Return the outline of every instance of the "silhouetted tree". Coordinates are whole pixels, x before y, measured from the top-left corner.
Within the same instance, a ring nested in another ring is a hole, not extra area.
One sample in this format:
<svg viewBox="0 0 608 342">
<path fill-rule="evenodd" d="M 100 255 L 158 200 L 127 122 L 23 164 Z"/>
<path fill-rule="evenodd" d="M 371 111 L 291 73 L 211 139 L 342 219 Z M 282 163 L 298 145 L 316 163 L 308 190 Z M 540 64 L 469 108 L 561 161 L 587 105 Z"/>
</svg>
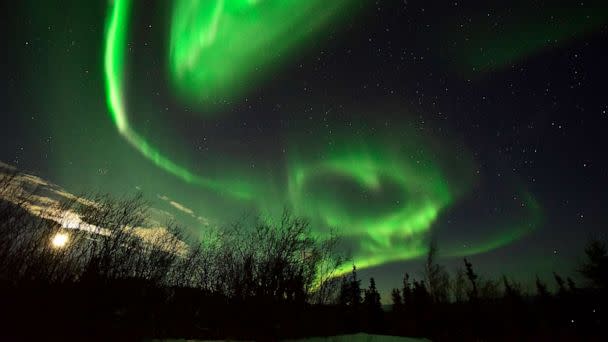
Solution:
<svg viewBox="0 0 608 342">
<path fill-rule="evenodd" d="M 499 281 L 492 279 L 482 279 L 484 278 L 478 280 L 478 295 L 480 299 L 488 301 L 499 299 L 501 296 L 500 284 Z"/>
<path fill-rule="evenodd" d="M 606 289 L 608 286 L 608 251 L 604 242 L 594 238 L 589 241 L 585 249 L 586 260 L 581 266 L 579 272 L 589 281 L 591 285 L 597 288 Z"/>
<path fill-rule="evenodd" d="M 537 275 L 536 278 L 536 282 L 535 280 L 536 289 L 536 293 L 539 298 L 539 300 L 547 302 L 546 301 L 549 299 L 550 295 L 549 290 L 548 292 L 547 286 L 544 282 L 543 283 Z"/>
<path fill-rule="evenodd" d="M 428 292 L 433 302 L 439 303 L 448 301 L 449 293 L 449 275 L 443 266 L 438 264 L 436 261 L 438 250 L 437 242 L 434 239 L 430 241 L 424 268 L 424 274 L 426 282 L 428 286 Z"/>
<path fill-rule="evenodd" d="M 339 296 L 339 303 L 343 306 L 348 307 L 355 310 L 359 307 L 362 301 L 360 284 L 361 280 L 357 276 L 356 267 L 354 264 L 351 272 L 348 276 L 342 277 Z"/>
<path fill-rule="evenodd" d="M 391 292 L 392 308 L 393 312 L 401 312 L 403 309 L 403 302 L 400 289 L 394 288 L 393 288 Z"/>
<path fill-rule="evenodd" d="M 355 331 L 360 329 L 361 302 L 362 302 L 361 296 L 360 279 L 358 279 L 355 265 L 354 264 L 351 273 L 343 278 L 340 288 L 339 300 L 342 311 L 342 321 L 348 331 Z"/>
<path fill-rule="evenodd" d="M 309 301 L 314 304 L 329 304 L 335 301 L 336 296 L 338 296 L 340 288 L 341 277 L 336 277 L 336 273 L 345 261 L 345 257 L 337 252 L 337 246 L 339 242 L 339 237 L 335 231 L 331 231 L 328 238 L 321 243 L 316 242 L 319 246 L 318 251 L 320 261 L 317 268 L 317 277 L 315 281 L 316 287 Z"/>
<path fill-rule="evenodd" d="M 465 272 L 462 268 L 458 267 L 456 271 L 456 274 L 453 280 L 452 286 L 453 300 L 459 303 L 464 302 L 467 296 L 468 288 L 466 281 L 466 276 Z"/>
<path fill-rule="evenodd" d="M 478 276 L 473 270 L 472 264 L 465 258 L 464 257 L 464 262 L 466 270 L 466 275 L 471 285 L 471 289 L 468 295 L 469 295 L 469 301 L 473 301 L 477 300 L 478 296 L 478 292 L 477 283 Z"/>
<path fill-rule="evenodd" d="M 412 290 L 412 285 L 410 282 L 410 277 L 408 273 L 405 273 L 403 280 L 402 289 L 402 298 L 405 309 L 407 310 L 407 306 L 411 304 Z"/>
<path fill-rule="evenodd" d="M 349 305 L 350 297 L 350 285 L 348 281 L 348 276 L 343 276 L 342 278 L 341 276 L 340 289 L 338 299 L 338 304 L 343 307 L 345 307 Z"/>
<path fill-rule="evenodd" d="M 370 277 L 370 283 L 368 289 L 365 290 L 364 299 L 364 303 L 369 310 L 374 310 L 381 309 L 381 301 L 380 295 L 376 287 L 375 279 Z"/>
<path fill-rule="evenodd" d="M 560 296 L 564 296 L 567 292 L 565 282 L 561 276 L 555 272 L 553 272 L 553 274 L 555 281 L 557 285 L 557 295 Z"/>
<path fill-rule="evenodd" d="M 414 279 L 412 283 L 412 298 L 411 300 L 414 313 L 419 313 L 426 310 L 430 305 L 432 300 L 425 284 L 424 281 L 418 281 Z"/>
<path fill-rule="evenodd" d="M 567 277 L 568 288 L 570 292 L 576 292 L 578 288 L 577 287 L 575 282 L 569 277 Z"/>
<path fill-rule="evenodd" d="M 377 290 L 376 285 L 374 277 L 370 278 L 370 282 L 369 286 L 365 291 L 363 303 L 366 310 L 367 316 L 368 328 L 372 331 L 376 331 L 379 329 L 382 318 L 382 311 L 380 294 Z"/>
<path fill-rule="evenodd" d="M 361 285 L 360 287 L 361 280 L 357 276 L 356 267 L 357 266 L 353 265 L 349 286 L 349 292 L 350 296 L 349 301 L 350 305 L 355 309 L 359 307 L 362 301 L 361 296 Z"/>
<path fill-rule="evenodd" d="M 512 280 L 510 280 L 505 276 L 503 274 L 502 281 L 503 279 L 504 292 L 504 296 L 507 300 L 516 301 L 520 300 L 522 296 L 521 287 L 519 284 Z"/>
</svg>

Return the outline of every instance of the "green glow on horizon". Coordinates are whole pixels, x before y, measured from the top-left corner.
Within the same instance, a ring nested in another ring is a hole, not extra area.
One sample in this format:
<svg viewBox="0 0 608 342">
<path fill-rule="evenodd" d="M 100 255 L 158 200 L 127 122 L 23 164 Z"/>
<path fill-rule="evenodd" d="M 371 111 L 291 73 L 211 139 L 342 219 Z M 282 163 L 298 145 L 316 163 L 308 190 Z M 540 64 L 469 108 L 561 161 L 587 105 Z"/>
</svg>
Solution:
<svg viewBox="0 0 608 342">
<path fill-rule="evenodd" d="M 336 17 L 353 0 L 210 0 L 206 1 L 176 0 L 173 6 L 170 35 L 169 70 L 173 86 L 182 97 L 195 104 L 206 106 L 235 98 L 265 71 L 301 46 L 330 21 Z M 204 115 L 212 115 L 211 111 L 206 111 Z"/>
</svg>

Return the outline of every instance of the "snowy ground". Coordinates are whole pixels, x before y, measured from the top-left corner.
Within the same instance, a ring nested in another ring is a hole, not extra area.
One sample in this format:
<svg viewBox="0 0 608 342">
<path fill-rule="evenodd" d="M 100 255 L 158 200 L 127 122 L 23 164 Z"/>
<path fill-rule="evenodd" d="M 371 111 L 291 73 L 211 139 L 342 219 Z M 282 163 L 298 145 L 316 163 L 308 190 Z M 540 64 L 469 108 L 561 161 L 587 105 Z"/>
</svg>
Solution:
<svg viewBox="0 0 608 342">
<path fill-rule="evenodd" d="M 349 341 L 358 342 L 415 342 L 430 341 L 426 339 L 423 339 L 404 337 L 381 335 L 372 335 L 361 333 L 357 334 L 333 336 L 329 337 L 319 337 L 296 340 L 292 340 L 289 342 L 345 342 Z"/>
<path fill-rule="evenodd" d="M 347 335 L 332 336 L 328 337 L 318 337 L 302 339 L 292 340 L 285 340 L 285 342 L 355 342 L 416 342 L 431 341 L 426 339 L 392 336 L 380 335 L 372 335 L 361 333 L 357 334 Z M 204 342 L 206 341 L 192 340 L 165 340 L 161 342 Z"/>
</svg>

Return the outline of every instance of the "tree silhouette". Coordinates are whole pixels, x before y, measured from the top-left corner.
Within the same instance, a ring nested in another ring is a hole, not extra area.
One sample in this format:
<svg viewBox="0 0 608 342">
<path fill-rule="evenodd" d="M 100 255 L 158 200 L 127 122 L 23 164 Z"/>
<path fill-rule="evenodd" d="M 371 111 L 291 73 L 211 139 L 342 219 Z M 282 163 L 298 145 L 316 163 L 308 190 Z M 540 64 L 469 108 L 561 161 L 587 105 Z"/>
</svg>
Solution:
<svg viewBox="0 0 608 342">
<path fill-rule="evenodd" d="M 346 329 L 351 331 L 355 331 L 359 329 L 359 317 L 360 315 L 362 298 L 361 297 L 360 279 L 358 279 L 355 265 L 354 264 L 352 270 L 349 275 L 342 278 L 339 296 L 339 301 L 343 316 L 342 319 Z"/>
<path fill-rule="evenodd" d="M 351 297 L 349 293 L 350 289 L 350 285 L 348 281 L 348 277 L 344 276 L 345 277 L 341 277 L 340 289 L 338 299 L 338 303 L 341 307 L 345 307 L 349 305 L 350 297 Z"/>
<path fill-rule="evenodd" d="M 567 292 L 567 291 L 564 279 L 558 274 L 555 272 L 553 272 L 553 274 L 555 281 L 557 285 L 557 295 L 560 296 L 564 296 Z"/>
<path fill-rule="evenodd" d="M 478 296 L 478 292 L 477 283 L 478 276 L 473 270 L 472 264 L 465 258 L 464 257 L 464 262 L 466 270 L 466 275 L 471 285 L 471 290 L 469 293 L 469 301 L 473 301 L 477 300 Z"/>
<path fill-rule="evenodd" d="M 458 267 L 456 271 L 455 276 L 453 280 L 452 287 L 453 298 L 455 302 L 460 303 L 465 301 L 467 294 L 468 290 L 467 289 L 466 276 L 465 272 L 462 268 Z"/>
<path fill-rule="evenodd" d="M 407 306 L 411 304 L 412 296 L 412 285 L 410 282 L 410 277 L 408 273 L 405 273 L 403 280 L 402 289 L 402 298 L 405 309 L 407 310 Z"/>
<path fill-rule="evenodd" d="M 492 279 L 482 279 L 478 280 L 478 295 L 480 299 L 488 301 L 492 301 L 497 299 L 501 297 L 500 283 L 496 280 Z"/>
<path fill-rule="evenodd" d="M 604 242 L 594 238 L 589 241 L 585 249 L 586 260 L 581 266 L 579 272 L 589 281 L 591 285 L 597 288 L 604 289 L 608 288 L 608 251 L 605 243 Z"/>
<path fill-rule="evenodd" d="M 364 299 L 363 304 L 371 311 L 375 311 L 381 309 L 381 299 L 376 287 L 375 279 L 370 277 L 370 283 L 368 289 L 365 290 Z"/>
<path fill-rule="evenodd" d="M 396 288 L 393 288 L 391 292 L 391 294 L 392 310 L 396 312 L 401 312 L 403 308 L 403 303 L 400 290 Z"/>
<path fill-rule="evenodd" d="M 517 301 L 521 300 L 522 294 L 521 288 L 520 284 L 519 284 L 512 280 L 509 280 L 504 274 L 502 278 L 504 289 L 505 289 L 504 293 L 504 297 L 508 300 L 513 301 Z"/>
<path fill-rule="evenodd" d="M 542 282 L 538 276 L 536 276 L 536 280 L 535 282 L 537 295 L 541 301 L 546 301 L 549 299 L 550 295 L 549 290 L 548 292 L 547 285 L 543 282 Z"/>
<path fill-rule="evenodd" d="M 426 311 L 430 306 L 432 299 L 423 280 L 419 281 L 414 279 L 412 283 L 412 300 L 411 298 L 413 313 L 420 315 Z"/>
<path fill-rule="evenodd" d="M 432 239 L 430 242 L 424 269 L 425 280 L 428 287 L 428 292 L 432 300 L 437 303 L 446 302 L 449 296 L 449 275 L 443 266 L 438 264 L 436 260 L 438 252 L 438 248 L 436 240 Z"/>
<path fill-rule="evenodd" d="M 362 291 L 360 287 L 361 280 L 357 276 L 356 267 L 357 266 L 353 265 L 353 269 L 349 275 L 342 277 L 339 294 L 338 298 L 339 298 L 338 302 L 341 306 L 350 308 L 355 309 L 359 307 L 362 301 L 361 294 Z"/>
<path fill-rule="evenodd" d="M 360 287 L 361 280 L 357 276 L 356 267 L 354 264 L 353 267 L 349 284 L 349 304 L 352 308 L 356 310 L 360 305 L 362 300 L 361 295 L 361 285 Z"/>
<path fill-rule="evenodd" d="M 568 288 L 570 292 L 576 292 L 578 289 L 575 282 L 574 282 L 572 278 L 568 277 L 567 278 Z"/>
<path fill-rule="evenodd" d="M 365 291 L 363 303 L 367 314 L 368 329 L 371 331 L 377 331 L 380 327 L 380 323 L 382 319 L 382 311 L 380 294 L 377 290 L 376 285 L 374 277 L 370 278 L 370 282 L 369 287 Z"/>
</svg>

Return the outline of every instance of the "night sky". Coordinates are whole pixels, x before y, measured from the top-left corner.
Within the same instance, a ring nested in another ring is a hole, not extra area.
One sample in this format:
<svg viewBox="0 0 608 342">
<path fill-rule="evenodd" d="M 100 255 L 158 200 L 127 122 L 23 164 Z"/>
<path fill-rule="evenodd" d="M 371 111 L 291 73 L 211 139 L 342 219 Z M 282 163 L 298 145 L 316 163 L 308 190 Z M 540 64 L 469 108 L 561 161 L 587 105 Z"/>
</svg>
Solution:
<svg viewBox="0 0 608 342">
<path fill-rule="evenodd" d="M 350 254 L 365 276 L 374 275 L 383 289 L 399 285 L 405 270 L 418 276 L 429 239 L 436 239 L 444 262 L 452 268 L 467 255 L 482 274 L 497 276 L 505 274 L 521 280 L 550 276 L 552 271 L 573 275 L 588 237 L 605 234 L 608 218 L 604 210 L 608 197 L 608 167 L 605 138 L 608 127 L 608 43 L 608 12 L 599 1 L 456 1 L 272 0 L 140 1 L 118 0 L 110 1 L 15 1 L 2 3 L 2 24 L 0 161 L 38 175 L 74 193 L 101 191 L 119 195 L 141 191 L 157 207 L 170 210 L 188 233 L 197 236 L 247 215 L 275 216 L 285 208 L 310 219 L 316 236 L 326 237 L 333 228 L 342 238 L 341 249 Z"/>
</svg>

